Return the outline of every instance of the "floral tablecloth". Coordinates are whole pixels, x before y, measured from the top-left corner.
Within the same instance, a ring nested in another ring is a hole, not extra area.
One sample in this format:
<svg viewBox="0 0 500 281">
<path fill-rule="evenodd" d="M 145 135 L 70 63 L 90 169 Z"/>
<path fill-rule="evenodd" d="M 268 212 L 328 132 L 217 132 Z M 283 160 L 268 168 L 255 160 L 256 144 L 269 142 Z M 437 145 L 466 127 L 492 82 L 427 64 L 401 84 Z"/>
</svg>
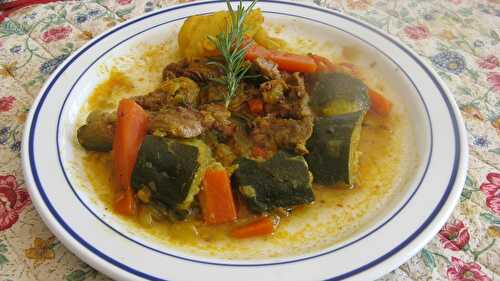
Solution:
<svg viewBox="0 0 500 281">
<path fill-rule="evenodd" d="M 430 243 L 409 261 L 380 280 L 500 280 L 500 33 L 500 0 L 313 0 L 317 5 L 338 10 L 366 21 L 400 38 L 434 67 L 452 91 L 465 119 L 470 147 L 469 168 L 465 187 L 459 204 L 448 222 Z M 61 244 L 44 225 L 33 206 L 27 192 L 21 169 L 20 150 L 25 120 L 33 100 L 49 75 L 68 55 L 94 36 L 122 21 L 152 10 L 179 3 L 175 0 L 88 0 L 84 1 L 63 1 L 28 7 L 15 12 L 0 23 L 0 281 L 21 280 L 107 280 L 107 278 L 81 261 Z"/>
</svg>

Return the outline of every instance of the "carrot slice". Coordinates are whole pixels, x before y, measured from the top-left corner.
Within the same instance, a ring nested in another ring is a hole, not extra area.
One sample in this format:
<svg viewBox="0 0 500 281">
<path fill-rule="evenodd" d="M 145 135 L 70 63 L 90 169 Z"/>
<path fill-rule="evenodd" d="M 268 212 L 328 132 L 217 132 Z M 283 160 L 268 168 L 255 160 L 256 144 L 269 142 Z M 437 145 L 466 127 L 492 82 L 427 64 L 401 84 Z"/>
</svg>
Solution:
<svg viewBox="0 0 500 281">
<path fill-rule="evenodd" d="M 138 104 L 131 100 L 125 99 L 120 102 L 118 109 L 118 116 L 113 144 L 113 154 L 114 170 L 116 174 L 119 185 L 123 190 L 127 190 L 130 186 L 131 175 L 134 167 L 139 149 L 147 132 L 148 122 L 148 117 L 146 112 Z"/>
<path fill-rule="evenodd" d="M 300 55 L 296 54 L 286 53 L 276 51 L 271 53 L 270 59 L 276 63 L 280 69 L 292 72 L 298 72 L 311 73 L 316 72 L 317 66 L 313 58 L 309 56 L 305 55 Z"/>
<path fill-rule="evenodd" d="M 313 58 L 309 56 L 289 53 L 278 51 L 269 50 L 253 42 L 246 52 L 245 58 L 248 60 L 254 60 L 259 57 L 272 60 L 277 64 L 280 69 L 292 72 L 304 72 L 311 73 L 316 71 L 317 66 Z"/>
<path fill-rule="evenodd" d="M 392 106 L 392 103 L 386 98 L 374 90 L 369 88 L 368 92 L 371 102 L 371 110 L 381 115 L 385 116 L 389 114 L 391 110 Z"/>
<path fill-rule="evenodd" d="M 273 230 L 273 225 L 271 219 L 268 217 L 263 217 L 246 225 L 236 228 L 232 230 L 231 235 L 232 236 L 239 239 L 252 237 L 272 234 Z"/>
<path fill-rule="evenodd" d="M 141 145 L 146 134 L 148 125 L 148 115 L 138 104 L 131 100 L 124 99 L 120 103 L 118 109 L 118 115 L 113 143 L 113 168 L 119 187 L 123 192 L 118 199 L 115 207 L 118 212 L 125 214 L 133 214 L 135 203 L 133 193 L 130 186 L 132 173 L 137 157 L 138 152 Z"/>
<path fill-rule="evenodd" d="M 336 66 L 328 59 L 322 56 L 312 54 L 309 56 L 311 56 L 317 65 L 317 71 L 320 72 L 335 72 L 336 70 Z"/>
<path fill-rule="evenodd" d="M 264 107 L 263 101 L 260 99 L 252 99 L 248 101 L 249 111 L 256 115 L 260 115 L 263 111 Z"/>
<path fill-rule="evenodd" d="M 234 221 L 237 217 L 237 213 L 231 188 L 229 176 L 224 168 L 210 168 L 205 171 L 203 179 L 203 187 L 199 194 L 199 198 L 203 216 L 205 222 L 209 224 L 219 224 Z"/>
<path fill-rule="evenodd" d="M 130 216 L 135 215 L 136 211 L 136 203 L 133 192 L 131 188 L 128 188 L 128 189 L 121 193 L 115 202 L 114 206 L 114 210 L 118 213 L 123 215 Z"/>
</svg>

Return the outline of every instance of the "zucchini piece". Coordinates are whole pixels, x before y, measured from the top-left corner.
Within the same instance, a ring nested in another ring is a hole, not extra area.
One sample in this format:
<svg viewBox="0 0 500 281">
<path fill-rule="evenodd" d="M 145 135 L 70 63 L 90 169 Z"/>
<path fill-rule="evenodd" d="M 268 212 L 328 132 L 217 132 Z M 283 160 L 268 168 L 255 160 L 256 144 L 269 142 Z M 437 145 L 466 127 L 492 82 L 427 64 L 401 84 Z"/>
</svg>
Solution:
<svg viewBox="0 0 500 281">
<path fill-rule="evenodd" d="M 310 100 L 310 105 L 317 116 L 329 116 L 343 114 L 358 111 L 362 111 L 366 112 L 370 106 L 370 101 L 368 95 L 368 90 L 364 83 L 360 80 L 343 73 L 322 73 L 317 75 L 317 81 L 313 88 Z"/>
<path fill-rule="evenodd" d="M 312 177 L 308 169 L 308 166 L 303 156 L 293 155 L 283 151 L 280 151 L 267 161 L 258 161 L 245 158 L 238 159 L 238 168 L 233 175 L 233 181 L 244 198 L 250 210 L 256 213 L 260 213 L 281 207 L 285 208 L 308 203 L 314 201 L 314 195 L 312 189 Z"/>
<path fill-rule="evenodd" d="M 206 167 L 207 151 L 207 147 L 201 141 L 195 142 L 183 142 L 173 139 L 147 135 L 140 149 L 138 156 L 132 175 L 132 186 L 134 190 L 138 190 L 143 186 L 147 186 L 151 191 L 151 199 L 158 201 L 166 205 L 169 209 L 178 211 L 188 209 L 199 190 L 199 186 L 203 169 Z"/>
<path fill-rule="evenodd" d="M 340 183 L 350 186 L 354 185 L 357 170 L 359 154 L 357 150 L 360 136 L 361 124 L 365 114 L 364 110 L 340 115 L 316 118 L 312 137 L 308 140 L 307 147 L 310 153 L 305 157 L 314 176 L 314 182 L 319 184 L 331 186 Z"/>
</svg>

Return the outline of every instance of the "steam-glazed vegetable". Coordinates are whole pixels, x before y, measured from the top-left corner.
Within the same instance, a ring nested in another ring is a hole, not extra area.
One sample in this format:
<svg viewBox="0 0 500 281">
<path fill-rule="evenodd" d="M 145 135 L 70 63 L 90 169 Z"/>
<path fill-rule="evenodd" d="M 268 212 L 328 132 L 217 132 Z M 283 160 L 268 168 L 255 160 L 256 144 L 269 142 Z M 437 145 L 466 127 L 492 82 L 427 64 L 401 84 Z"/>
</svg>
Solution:
<svg viewBox="0 0 500 281">
<path fill-rule="evenodd" d="M 103 111 L 94 111 L 88 115 L 87 119 L 87 123 L 81 127 L 77 131 L 77 137 L 79 142 L 85 149 L 94 151 L 98 151 L 102 152 L 111 151 L 112 147 L 115 126 L 116 118 L 116 113 L 112 113 Z"/>
<path fill-rule="evenodd" d="M 306 145 L 310 153 L 305 157 L 314 176 L 314 182 L 324 185 L 331 186 L 340 183 L 351 185 L 355 182 L 355 177 L 358 160 L 358 154 L 357 149 L 360 135 L 361 125 L 365 112 L 360 111 L 338 115 L 318 118 L 315 122 L 313 134 Z"/>
<path fill-rule="evenodd" d="M 318 74 L 317 81 L 314 86 L 310 99 L 310 103 L 311 107 L 316 114 L 320 116 L 329 116 L 358 111 L 366 112 L 370 108 L 370 103 L 367 92 L 368 90 L 362 81 L 343 73 L 323 73 Z"/>
<path fill-rule="evenodd" d="M 308 169 L 307 163 L 302 156 L 293 155 L 283 151 L 280 151 L 267 161 L 259 161 L 243 158 L 238 161 L 238 168 L 234 174 L 235 183 L 239 191 L 245 199 L 250 210 L 256 213 L 260 213 L 281 207 L 286 208 L 309 203 L 314 201 L 314 195 L 312 189 L 312 177 Z"/>
<path fill-rule="evenodd" d="M 170 209 L 187 209 L 191 204 L 195 195 L 198 194 L 201 177 L 200 165 L 202 167 L 206 155 L 202 150 L 207 149 L 198 143 L 183 143 L 177 140 L 147 135 L 141 147 L 135 167 L 132 176 L 132 187 L 137 190 L 146 185 L 151 191 L 151 199 L 160 201 Z"/>
</svg>

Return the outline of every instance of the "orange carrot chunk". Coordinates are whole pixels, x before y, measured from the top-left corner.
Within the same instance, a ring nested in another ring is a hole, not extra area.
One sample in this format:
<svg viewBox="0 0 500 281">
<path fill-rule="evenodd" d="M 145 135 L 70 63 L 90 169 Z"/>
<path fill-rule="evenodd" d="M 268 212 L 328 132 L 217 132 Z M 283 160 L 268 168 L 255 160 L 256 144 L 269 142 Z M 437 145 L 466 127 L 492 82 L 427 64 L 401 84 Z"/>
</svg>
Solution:
<svg viewBox="0 0 500 281">
<path fill-rule="evenodd" d="M 264 109 L 264 105 L 262 100 L 260 99 L 252 99 L 248 101 L 248 104 L 250 112 L 256 115 L 260 115 L 263 111 Z"/>
<path fill-rule="evenodd" d="M 310 56 L 312 57 L 315 62 L 317 66 L 317 71 L 320 72 L 335 72 L 336 70 L 336 66 L 328 59 L 322 56 L 311 54 Z"/>
<path fill-rule="evenodd" d="M 246 60 L 254 60 L 258 57 L 268 59 L 274 61 L 278 65 L 279 69 L 292 72 L 302 72 L 311 73 L 316 71 L 317 66 L 313 58 L 309 56 L 305 55 L 301 55 L 289 53 L 278 51 L 269 50 L 253 42 L 250 47 L 249 47 L 245 56 Z"/>
<path fill-rule="evenodd" d="M 125 191 L 121 192 L 114 204 L 114 210 L 118 213 L 123 215 L 130 216 L 135 215 L 136 211 L 136 203 L 133 192 L 131 188 L 130 188 Z"/>
<path fill-rule="evenodd" d="M 239 239 L 252 237 L 272 234 L 273 230 L 273 223 L 269 217 L 261 217 L 261 218 L 246 225 L 238 227 L 232 230 L 231 235 L 232 236 Z"/>
<path fill-rule="evenodd" d="M 210 168 L 206 170 L 203 179 L 203 187 L 199 194 L 199 198 L 204 220 L 207 224 L 219 224 L 229 222 L 236 220 L 237 216 L 236 206 L 235 205 L 231 188 L 229 176 L 224 168 Z"/>
<path fill-rule="evenodd" d="M 117 212 L 127 215 L 132 215 L 135 211 L 135 201 L 131 187 L 131 176 L 137 157 L 138 152 L 141 145 L 146 134 L 148 126 L 148 115 L 138 104 L 131 100 L 124 99 L 120 103 L 118 108 L 116 128 L 113 143 L 113 170 L 119 186 L 122 192 L 119 196 L 115 204 L 115 208 Z"/>
<path fill-rule="evenodd" d="M 371 110 L 381 115 L 385 116 L 389 114 L 391 110 L 392 106 L 392 103 L 386 98 L 374 90 L 369 88 L 368 92 L 371 102 Z"/>
</svg>

